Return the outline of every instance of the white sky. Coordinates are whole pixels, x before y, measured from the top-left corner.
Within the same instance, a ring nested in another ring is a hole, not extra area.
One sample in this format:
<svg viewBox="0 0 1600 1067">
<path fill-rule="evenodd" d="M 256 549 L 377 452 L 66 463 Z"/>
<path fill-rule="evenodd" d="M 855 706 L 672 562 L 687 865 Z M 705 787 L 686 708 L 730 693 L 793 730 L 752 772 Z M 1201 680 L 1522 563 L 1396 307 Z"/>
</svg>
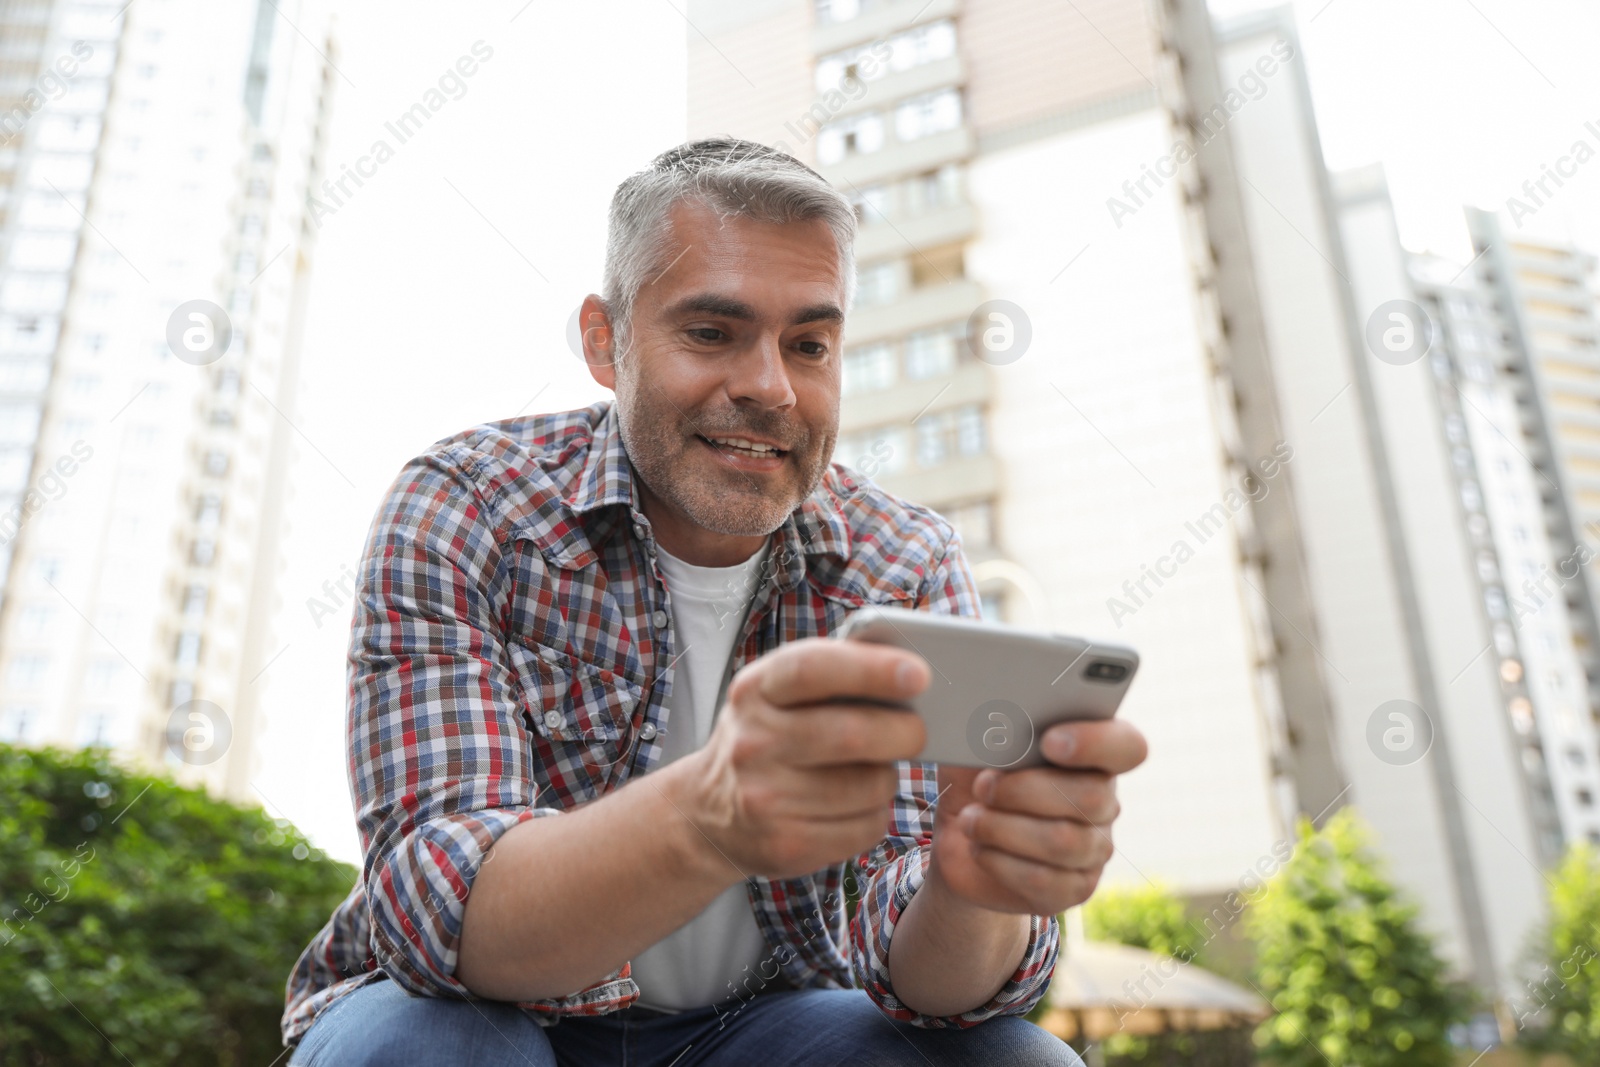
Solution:
<svg viewBox="0 0 1600 1067">
<path fill-rule="evenodd" d="M 354 570 L 373 511 L 399 467 L 433 441 L 475 424 L 531 410 L 575 407 L 603 396 L 566 346 L 566 322 L 582 297 L 599 286 L 606 206 L 616 183 L 685 135 L 685 0 L 614 0 L 585 4 L 506 0 L 449 7 L 415 0 L 339 0 L 341 49 L 328 170 L 355 164 L 377 138 L 396 141 L 383 127 L 412 105 L 479 39 L 495 51 L 454 99 L 321 226 L 296 425 L 301 433 L 277 628 L 281 654 L 262 677 L 267 722 L 255 786 L 270 808 L 291 818 L 324 849 L 359 863 L 345 774 L 343 735 L 348 600 L 329 601 L 322 586 Z M 1471 256 L 1460 210 L 1467 203 L 1496 208 L 1582 138 L 1600 152 L 1600 7 L 1585 0 L 1301 0 L 1296 3 L 1325 152 L 1333 168 L 1385 163 L 1406 245 L 1465 260 Z M 1600 158 L 1595 158 L 1526 224 L 1526 230 L 1600 249 Z M 1251 0 L 1212 0 L 1213 11 L 1230 13 L 1264 6 Z M 313 620 L 310 597 L 337 610 Z"/>
</svg>

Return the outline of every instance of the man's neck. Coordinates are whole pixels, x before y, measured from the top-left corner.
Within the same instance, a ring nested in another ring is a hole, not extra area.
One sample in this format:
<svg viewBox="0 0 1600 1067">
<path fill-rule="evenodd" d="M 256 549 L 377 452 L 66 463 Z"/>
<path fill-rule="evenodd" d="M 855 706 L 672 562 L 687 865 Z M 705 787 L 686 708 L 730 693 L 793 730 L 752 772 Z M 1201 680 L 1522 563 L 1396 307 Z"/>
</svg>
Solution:
<svg viewBox="0 0 1600 1067">
<path fill-rule="evenodd" d="M 745 536 L 719 533 L 699 525 L 681 510 L 656 495 L 636 477 L 640 498 L 640 509 L 650 521 L 658 544 L 674 557 L 692 565 L 707 567 L 730 567 L 747 561 L 768 542 L 770 535 Z"/>
</svg>

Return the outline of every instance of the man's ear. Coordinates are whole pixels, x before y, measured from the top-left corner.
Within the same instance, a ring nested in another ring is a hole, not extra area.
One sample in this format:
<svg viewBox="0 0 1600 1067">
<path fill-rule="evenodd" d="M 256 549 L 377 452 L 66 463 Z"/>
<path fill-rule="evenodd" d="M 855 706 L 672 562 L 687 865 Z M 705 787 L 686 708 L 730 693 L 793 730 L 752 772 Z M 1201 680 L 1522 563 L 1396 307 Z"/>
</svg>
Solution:
<svg viewBox="0 0 1600 1067">
<path fill-rule="evenodd" d="M 603 300 L 597 294 L 590 294 L 584 299 L 579 312 L 579 324 L 583 357 L 593 379 L 604 387 L 614 391 L 616 382 L 615 366 L 618 353 L 615 334 L 609 313 Z"/>
</svg>

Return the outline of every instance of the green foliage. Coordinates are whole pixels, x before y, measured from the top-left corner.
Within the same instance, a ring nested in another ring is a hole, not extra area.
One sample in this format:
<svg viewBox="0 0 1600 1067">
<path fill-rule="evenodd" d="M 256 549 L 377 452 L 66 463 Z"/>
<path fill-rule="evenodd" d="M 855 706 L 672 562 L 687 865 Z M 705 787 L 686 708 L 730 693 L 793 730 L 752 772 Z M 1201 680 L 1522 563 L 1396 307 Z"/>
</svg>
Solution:
<svg viewBox="0 0 1600 1067">
<path fill-rule="evenodd" d="M 1084 906 L 1085 936 L 1091 940 L 1108 941 L 1141 948 L 1173 957 L 1184 962 L 1204 963 L 1201 958 L 1205 945 L 1204 931 L 1191 918 L 1187 904 L 1164 887 L 1152 885 L 1142 887 L 1099 890 Z"/>
<path fill-rule="evenodd" d="M 1302 819 L 1296 852 L 1245 917 L 1246 929 L 1256 944 L 1258 984 L 1279 1014 L 1257 1028 L 1256 1044 L 1270 1061 L 1292 1067 L 1324 1067 L 1330 1062 L 1351 1067 L 1449 1067 L 1456 1061 L 1446 1035 L 1449 1027 L 1465 1018 L 1469 1003 L 1465 993 L 1445 980 L 1445 966 L 1427 935 L 1418 928 L 1416 908 L 1400 898 L 1367 848 L 1366 834 L 1353 811 L 1344 808 L 1317 833 Z"/>
<path fill-rule="evenodd" d="M 297 956 L 353 882 L 356 872 L 313 851 L 290 825 L 255 810 L 214 800 L 201 791 L 117 768 L 99 751 L 64 752 L 0 748 L 0 1067 L 49 1067 L 60 1064 L 131 1062 L 214 1066 L 271 1064 L 282 1051 L 278 1030 L 285 979 Z"/>
<path fill-rule="evenodd" d="M 1537 1013 L 1540 1025 L 1524 1030 L 1522 1040 L 1535 1051 L 1565 1053 L 1579 1063 L 1600 1063 L 1600 854 L 1584 844 L 1571 848 L 1555 875 L 1549 891 L 1550 919 L 1539 944 L 1540 967 L 1527 986 L 1527 1003 L 1518 1006 L 1520 1028 Z"/>
</svg>

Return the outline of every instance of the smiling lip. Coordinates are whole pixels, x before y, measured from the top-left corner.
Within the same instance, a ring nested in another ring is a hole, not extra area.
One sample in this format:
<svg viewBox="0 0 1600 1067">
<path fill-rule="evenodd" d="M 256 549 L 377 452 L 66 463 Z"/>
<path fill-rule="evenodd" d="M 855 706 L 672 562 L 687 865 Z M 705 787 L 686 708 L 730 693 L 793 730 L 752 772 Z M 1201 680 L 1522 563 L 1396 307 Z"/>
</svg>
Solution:
<svg viewBox="0 0 1600 1067">
<path fill-rule="evenodd" d="M 739 470 L 753 472 L 763 472 L 775 470 L 782 466 L 789 451 L 779 447 L 773 442 L 738 434 L 720 435 L 697 435 L 696 439 L 712 451 L 725 463 Z"/>
</svg>

